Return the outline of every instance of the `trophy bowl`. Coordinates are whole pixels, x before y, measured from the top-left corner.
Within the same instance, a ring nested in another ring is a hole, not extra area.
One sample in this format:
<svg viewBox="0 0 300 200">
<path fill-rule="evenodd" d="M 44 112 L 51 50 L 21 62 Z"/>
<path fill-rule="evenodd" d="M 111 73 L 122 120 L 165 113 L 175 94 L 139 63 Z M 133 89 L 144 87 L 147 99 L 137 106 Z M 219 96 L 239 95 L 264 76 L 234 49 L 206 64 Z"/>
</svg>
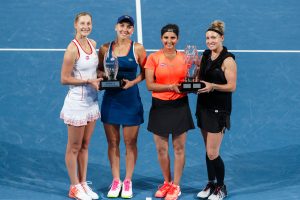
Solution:
<svg viewBox="0 0 300 200">
<path fill-rule="evenodd" d="M 180 90 L 182 92 L 194 92 L 200 89 L 205 87 L 205 84 L 202 82 L 198 81 L 198 77 L 197 77 L 199 70 L 197 63 L 199 61 L 198 52 L 198 51 L 195 45 L 187 45 L 184 51 L 185 55 L 185 64 L 186 64 L 188 69 L 187 72 L 185 79 L 185 81 L 181 83 Z"/>
<path fill-rule="evenodd" d="M 121 80 L 117 80 L 117 76 L 119 67 L 118 63 L 118 59 L 114 57 L 106 57 L 104 60 L 103 64 L 104 66 L 105 76 L 103 80 L 99 83 L 99 86 L 100 90 L 105 89 L 119 89 L 123 87 L 124 86 L 124 82 Z"/>
</svg>

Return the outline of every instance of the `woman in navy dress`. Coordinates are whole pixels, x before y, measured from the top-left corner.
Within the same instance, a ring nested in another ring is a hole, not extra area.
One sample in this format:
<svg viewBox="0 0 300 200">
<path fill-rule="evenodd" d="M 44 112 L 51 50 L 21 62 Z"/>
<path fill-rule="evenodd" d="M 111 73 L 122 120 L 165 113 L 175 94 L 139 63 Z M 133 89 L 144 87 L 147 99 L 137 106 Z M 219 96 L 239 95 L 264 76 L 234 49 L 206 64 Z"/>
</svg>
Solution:
<svg viewBox="0 0 300 200">
<path fill-rule="evenodd" d="M 146 60 L 146 53 L 144 47 L 140 44 L 132 41 L 130 38 L 134 30 L 134 19 L 126 14 L 118 18 L 115 28 L 117 35 L 116 39 L 113 41 L 102 45 L 99 51 L 99 61 L 98 76 L 101 77 L 105 76 L 103 62 L 107 59 L 116 58 L 118 59 L 119 67 L 117 79 L 122 79 L 126 85 L 119 89 L 107 89 L 104 93 L 101 108 L 101 121 L 103 122 L 108 144 L 108 155 L 110 162 L 112 172 L 113 180 L 109 191 L 106 197 L 114 198 L 119 196 L 120 192 L 122 198 L 132 198 L 132 183 L 131 181 L 137 157 L 137 138 L 140 124 L 144 123 L 143 114 L 143 108 L 137 84 L 144 79 L 144 71 L 143 67 Z M 124 141 L 126 148 L 126 174 L 122 183 L 120 175 L 120 151 L 119 147 L 120 141 L 120 131 L 122 127 Z"/>
</svg>

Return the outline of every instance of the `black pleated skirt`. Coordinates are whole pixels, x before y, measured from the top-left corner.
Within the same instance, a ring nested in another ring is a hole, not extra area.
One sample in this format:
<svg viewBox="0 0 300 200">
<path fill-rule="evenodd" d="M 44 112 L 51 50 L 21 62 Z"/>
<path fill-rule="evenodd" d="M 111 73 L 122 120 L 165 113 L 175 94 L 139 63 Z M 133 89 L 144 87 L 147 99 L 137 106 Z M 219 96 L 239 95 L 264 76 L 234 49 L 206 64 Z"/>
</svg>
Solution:
<svg viewBox="0 0 300 200">
<path fill-rule="evenodd" d="M 179 99 L 173 100 L 161 100 L 156 98 L 152 98 L 152 105 L 150 110 L 149 117 L 148 125 L 147 129 L 151 132 L 160 136 L 167 137 L 170 133 L 174 136 L 179 135 L 191 129 L 195 128 L 192 117 L 187 96 Z"/>
</svg>

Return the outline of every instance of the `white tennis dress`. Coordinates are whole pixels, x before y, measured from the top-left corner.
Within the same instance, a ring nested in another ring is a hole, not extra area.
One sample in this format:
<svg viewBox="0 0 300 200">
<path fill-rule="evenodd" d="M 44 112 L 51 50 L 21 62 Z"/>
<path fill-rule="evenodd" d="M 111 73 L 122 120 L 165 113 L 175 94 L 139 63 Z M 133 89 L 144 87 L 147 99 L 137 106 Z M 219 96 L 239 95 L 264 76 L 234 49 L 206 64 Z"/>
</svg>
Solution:
<svg viewBox="0 0 300 200">
<path fill-rule="evenodd" d="M 98 91 L 88 84 L 85 85 L 78 85 L 80 86 L 70 85 L 69 88 L 69 92 L 65 98 L 63 107 L 61 111 L 60 116 L 64 121 L 65 124 L 76 126 L 82 126 L 87 124 L 87 122 L 97 120 L 100 116 L 98 101 Z M 88 41 L 89 46 L 93 50 L 91 54 L 86 53 L 81 47 L 77 40 L 75 39 L 71 41 L 77 46 L 79 54 L 79 59 L 75 63 L 72 74 L 75 78 L 84 80 L 91 79 L 96 79 L 97 75 L 96 71 L 98 64 L 98 57 L 95 49 L 89 40 Z"/>
</svg>

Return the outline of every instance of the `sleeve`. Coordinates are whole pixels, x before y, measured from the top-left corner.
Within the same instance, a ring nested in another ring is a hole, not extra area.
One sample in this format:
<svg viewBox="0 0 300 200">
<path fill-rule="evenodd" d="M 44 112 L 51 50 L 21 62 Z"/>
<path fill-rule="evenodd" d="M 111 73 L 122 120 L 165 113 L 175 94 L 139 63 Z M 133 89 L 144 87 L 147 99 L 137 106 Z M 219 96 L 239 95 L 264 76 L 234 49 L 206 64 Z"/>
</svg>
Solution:
<svg viewBox="0 0 300 200">
<path fill-rule="evenodd" d="M 156 66 L 157 66 L 154 54 L 150 54 L 148 58 L 147 59 L 146 63 L 144 67 L 146 69 L 151 69 L 155 70 Z"/>
</svg>

